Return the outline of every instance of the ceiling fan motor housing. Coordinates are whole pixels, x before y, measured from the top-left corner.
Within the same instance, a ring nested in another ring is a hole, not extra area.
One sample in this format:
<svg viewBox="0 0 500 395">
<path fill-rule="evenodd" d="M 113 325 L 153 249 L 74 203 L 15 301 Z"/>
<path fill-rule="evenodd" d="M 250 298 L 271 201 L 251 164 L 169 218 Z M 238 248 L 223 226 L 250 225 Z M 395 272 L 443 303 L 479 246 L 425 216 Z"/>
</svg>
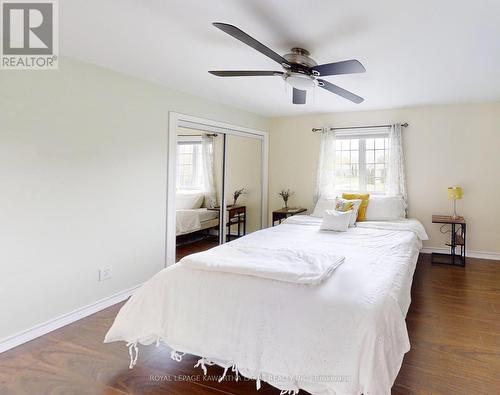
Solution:
<svg viewBox="0 0 500 395">
<path fill-rule="evenodd" d="M 316 85 L 316 81 L 315 76 L 311 75 L 310 68 L 318 64 L 313 59 L 309 57 L 310 54 L 306 49 L 296 47 L 291 49 L 291 53 L 286 54 L 282 57 L 291 65 L 285 64 L 283 65 L 286 71 L 283 75 L 283 79 L 294 88 L 302 90 L 308 90 L 314 88 Z"/>
<path fill-rule="evenodd" d="M 282 57 L 293 65 L 291 66 L 297 65 L 299 69 L 310 68 L 317 65 L 317 62 L 310 57 L 309 58 L 310 53 L 304 49 L 295 47 L 291 49 L 291 53 L 286 54 Z"/>
</svg>

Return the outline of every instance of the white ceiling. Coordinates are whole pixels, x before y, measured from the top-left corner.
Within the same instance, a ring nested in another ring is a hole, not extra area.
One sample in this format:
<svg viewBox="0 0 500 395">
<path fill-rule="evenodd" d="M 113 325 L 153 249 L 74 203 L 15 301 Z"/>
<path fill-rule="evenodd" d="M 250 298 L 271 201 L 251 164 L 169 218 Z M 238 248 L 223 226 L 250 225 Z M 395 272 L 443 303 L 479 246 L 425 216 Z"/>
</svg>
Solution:
<svg viewBox="0 0 500 395">
<path fill-rule="evenodd" d="M 62 54 L 163 84 L 169 87 L 268 116 L 375 109 L 444 103 L 500 100 L 500 1 L 496 0 L 308 0 L 60 0 L 60 41 Z M 319 64 L 354 58 L 362 61 L 367 73 L 325 78 L 365 98 L 362 104 L 356 105 L 318 88 L 305 105 L 292 105 L 290 92 L 279 77 L 220 78 L 207 74 L 208 70 L 240 69 L 282 70 L 278 64 L 211 25 L 215 21 L 233 24 L 282 55 L 295 45 L 307 49 Z"/>
</svg>

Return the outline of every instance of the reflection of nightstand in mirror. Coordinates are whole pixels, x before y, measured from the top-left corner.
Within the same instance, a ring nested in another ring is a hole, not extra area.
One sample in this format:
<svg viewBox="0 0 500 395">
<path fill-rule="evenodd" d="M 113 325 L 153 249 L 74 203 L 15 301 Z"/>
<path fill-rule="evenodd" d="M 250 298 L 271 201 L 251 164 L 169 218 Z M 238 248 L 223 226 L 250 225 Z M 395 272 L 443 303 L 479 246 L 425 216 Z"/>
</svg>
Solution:
<svg viewBox="0 0 500 395">
<path fill-rule="evenodd" d="M 294 215 L 307 211 L 307 209 L 303 208 L 283 208 L 278 210 L 274 210 L 272 213 L 272 226 L 275 226 L 275 222 L 278 221 L 278 224 L 281 224 L 282 220 Z"/>
<path fill-rule="evenodd" d="M 432 253 L 431 258 L 431 264 L 444 264 L 460 266 L 465 266 L 466 238 L 466 223 L 464 217 L 457 217 L 455 220 L 452 216 L 436 215 L 432 215 L 432 222 L 435 223 L 445 225 L 451 225 L 451 241 L 445 245 L 450 246 L 450 253 Z"/>
<path fill-rule="evenodd" d="M 238 238 L 244 236 L 246 233 L 246 206 L 242 205 L 229 205 L 226 207 L 227 213 L 227 221 L 226 225 L 227 227 L 227 231 L 226 236 L 228 242 L 233 238 Z M 231 228 L 233 225 L 237 225 L 237 234 L 231 234 Z M 208 208 L 211 210 L 220 211 L 220 207 Z"/>
</svg>

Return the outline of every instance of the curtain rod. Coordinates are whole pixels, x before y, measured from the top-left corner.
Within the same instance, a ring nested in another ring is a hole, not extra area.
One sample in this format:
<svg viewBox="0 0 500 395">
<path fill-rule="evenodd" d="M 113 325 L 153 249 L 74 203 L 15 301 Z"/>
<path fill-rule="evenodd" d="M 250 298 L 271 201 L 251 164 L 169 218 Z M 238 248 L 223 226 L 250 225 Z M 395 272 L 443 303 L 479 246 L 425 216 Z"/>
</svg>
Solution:
<svg viewBox="0 0 500 395">
<path fill-rule="evenodd" d="M 201 137 L 202 134 L 204 134 L 208 136 L 209 137 L 216 137 L 219 135 L 215 133 L 209 134 L 211 133 L 202 133 L 200 134 L 182 134 L 177 136 L 180 137 Z"/>
<path fill-rule="evenodd" d="M 317 132 L 321 132 L 325 130 L 326 129 L 330 131 L 339 130 L 363 129 L 378 128 L 387 128 L 393 126 L 389 124 L 387 125 L 373 125 L 369 126 L 349 127 L 340 127 L 320 128 L 314 128 L 313 127 L 312 132 L 316 133 Z M 407 127 L 410 125 L 406 122 L 400 125 L 403 127 Z"/>
</svg>

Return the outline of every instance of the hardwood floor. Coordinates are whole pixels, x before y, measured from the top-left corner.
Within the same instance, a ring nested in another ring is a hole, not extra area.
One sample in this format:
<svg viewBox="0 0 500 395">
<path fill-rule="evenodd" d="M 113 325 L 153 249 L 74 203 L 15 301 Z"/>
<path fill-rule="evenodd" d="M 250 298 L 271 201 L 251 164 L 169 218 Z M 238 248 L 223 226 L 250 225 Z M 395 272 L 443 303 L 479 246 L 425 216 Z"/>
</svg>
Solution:
<svg viewBox="0 0 500 395">
<path fill-rule="evenodd" d="M 416 272 L 412 289 L 412 302 L 407 319 L 407 324 L 412 350 L 406 354 L 403 365 L 393 389 L 393 394 L 500 394 L 500 262 L 469 258 L 465 268 L 436 265 L 430 265 L 430 255 L 421 255 Z"/>
<path fill-rule="evenodd" d="M 470 259 L 466 268 L 430 265 L 428 255 L 421 255 L 414 279 L 411 305 L 407 320 L 412 349 L 405 357 L 403 366 L 393 388 L 392 394 L 500 394 L 500 262 Z M 212 376 L 204 380 L 200 369 L 193 369 L 197 357 L 186 355 L 181 363 L 172 361 L 167 347 L 140 347 L 138 365 L 132 370 L 128 369 L 129 353 L 123 343 L 102 344 L 102 340 L 121 304 L 105 310 L 4 353 L 0 354 L 0 395 L 23 394 L 37 395 L 50 394 L 171 394 L 213 395 L 220 394 L 280 394 L 277 390 L 265 384 L 258 393 L 255 389 L 255 382 L 248 380 L 217 382 Z M 208 375 L 221 375 L 222 369 L 210 366 Z"/>
<path fill-rule="evenodd" d="M 196 252 L 200 252 L 214 247 L 218 245 L 218 241 L 211 239 L 202 239 L 193 242 L 182 245 L 176 247 L 176 261 L 178 261 L 183 258 L 183 257 Z"/>
</svg>

